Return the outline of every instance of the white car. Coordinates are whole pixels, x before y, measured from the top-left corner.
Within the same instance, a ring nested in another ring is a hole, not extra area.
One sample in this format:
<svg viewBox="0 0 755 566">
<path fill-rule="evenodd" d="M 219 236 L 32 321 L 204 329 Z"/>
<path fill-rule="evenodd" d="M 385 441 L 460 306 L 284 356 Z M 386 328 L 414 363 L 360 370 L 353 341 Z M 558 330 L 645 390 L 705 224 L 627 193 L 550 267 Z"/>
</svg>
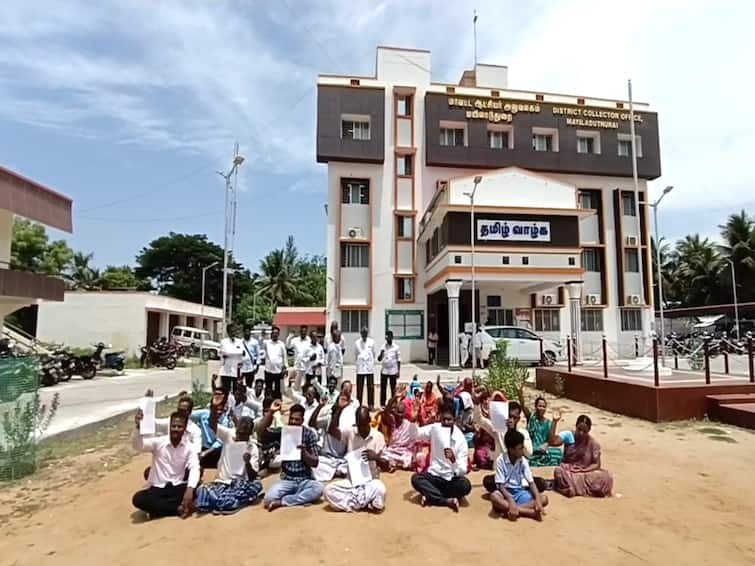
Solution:
<svg viewBox="0 0 755 566">
<path fill-rule="evenodd" d="M 491 352 L 496 349 L 498 340 L 507 340 L 507 353 L 509 357 L 514 358 L 523 363 L 553 365 L 560 356 L 561 346 L 557 342 L 544 338 L 542 340 L 542 361 L 540 344 L 541 338 L 533 332 L 525 328 L 514 326 L 488 326 L 482 328 L 482 353 L 483 361 L 487 362 Z"/>
<path fill-rule="evenodd" d="M 199 352 L 201 345 L 206 355 L 211 359 L 220 359 L 220 343 L 212 340 L 208 330 L 185 326 L 175 326 L 172 332 L 172 341 L 183 346 L 191 347 L 194 352 Z"/>
</svg>

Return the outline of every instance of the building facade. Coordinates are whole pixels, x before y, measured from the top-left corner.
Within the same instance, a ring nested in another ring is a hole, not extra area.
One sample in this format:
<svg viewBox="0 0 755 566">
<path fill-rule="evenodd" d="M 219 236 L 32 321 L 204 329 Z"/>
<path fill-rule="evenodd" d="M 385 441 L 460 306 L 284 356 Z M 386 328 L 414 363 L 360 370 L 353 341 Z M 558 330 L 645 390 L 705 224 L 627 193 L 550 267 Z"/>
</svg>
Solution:
<svg viewBox="0 0 755 566">
<path fill-rule="evenodd" d="M 604 333 L 613 344 L 627 344 L 651 332 L 652 286 L 646 182 L 661 175 L 657 114 L 645 103 L 633 103 L 638 184 L 634 183 L 629 102 L 508 89 L 506 67 L 479 64 L 456 84 L 432 83 L 430 51 L 379 47 L 375 76 L 318 76 L 317 161 L 328 165 L 327 278 L 327 311 L 329 320 L 339 320 L 348 341 L 365 325 L 379 342 L 387 329 L 392 329 L 406 361 L 427 359 L 426 336 L 432 328 L 439 334 L 439 362 L 453 366 L 458 365 L 458 335 L 473 318 L 487 325 L 520 325 L 557 340 L 577 329 L 583 353 L 599 344 Z M 475 297 L 471 294 L 474 257 Z M 474 226 L 472 222 L 471 193 L 474 197 Z"/>
</svg>

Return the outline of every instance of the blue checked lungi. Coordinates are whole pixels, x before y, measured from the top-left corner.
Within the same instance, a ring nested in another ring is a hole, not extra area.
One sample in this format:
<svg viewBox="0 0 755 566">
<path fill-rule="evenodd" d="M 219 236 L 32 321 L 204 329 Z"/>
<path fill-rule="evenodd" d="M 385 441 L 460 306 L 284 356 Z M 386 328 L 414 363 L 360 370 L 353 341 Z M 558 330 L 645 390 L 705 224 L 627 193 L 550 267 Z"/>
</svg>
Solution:
<svg viewBox="0 0 755 566">
<path fill-rule="evenodd" d="M 251 481 L 244 478 L 234 478 L 230 484 L 215 482 L 200 485 L 196 491 L 195 506 L 200 512 L 213 513 L 232 513 L 256 501 L 263 488 L 262 483 L 258 480 Z"/>
</svg>

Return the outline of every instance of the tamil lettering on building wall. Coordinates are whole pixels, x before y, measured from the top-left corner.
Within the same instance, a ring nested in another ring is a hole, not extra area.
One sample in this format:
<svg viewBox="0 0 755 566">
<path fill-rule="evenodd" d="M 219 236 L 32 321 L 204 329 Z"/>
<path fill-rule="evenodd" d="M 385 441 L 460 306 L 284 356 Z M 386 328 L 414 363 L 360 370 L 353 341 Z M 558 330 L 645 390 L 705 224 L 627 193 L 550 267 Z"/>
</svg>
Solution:
<svg viewBox="0 0 755 566">
<path fill-rule="evenodd" d="M 609 129 L 618 129 L 620 121 L 629 121 L 630 117 L 630 113 L 604 109 L 574 107 L 554 106 L 552 110 L 554 115 L 561 115 L 566 116 L 566 124 L 570 126 Z M 642 123 L 642 116 L 635 113 L 634 118 L 635 123 Z"/>
<path fill-rule="evenodd" d="M 540 113 L 540 105 L 523 102 L 515 102 L 498 99 L 482 98 L 458 97 L 448 97 L 448 104 L 452 107 L 466 108 L 465 117 L 468 119 L 481 119 L 496 123 L 501 122 L 512 122 L 513 115 L 521 112 Z"/>
<path fill-rule="evenodd" d="M 484 240 L 534 241 L 550 241 L 550 222 L 534 221 L 519 221 L 493 220 L 477 219 L 477 240 Z"/>
</svg>

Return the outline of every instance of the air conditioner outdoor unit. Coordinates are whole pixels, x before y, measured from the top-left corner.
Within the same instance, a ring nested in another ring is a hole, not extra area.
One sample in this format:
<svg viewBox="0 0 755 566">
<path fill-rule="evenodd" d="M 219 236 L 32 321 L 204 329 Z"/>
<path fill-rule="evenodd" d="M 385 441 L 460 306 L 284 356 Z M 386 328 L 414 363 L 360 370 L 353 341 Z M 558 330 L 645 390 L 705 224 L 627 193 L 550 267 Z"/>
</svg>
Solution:
<svg viewBox="0 0 755 566">
<path fill-rule="evenodd" d="M 599 295 L 595 294 L 587 294 L 585 298 L 585 303 L 588 305 L 596 305 L 600 304 L 600 299 Z"/>
<path fill-rule="evenodd" d="M 358 227 L 349 227 L 347 233 L 349 238 L 354 239 L 363 239 L 364 237 L 364 233 L 362 229 Z"/>
<path fill-rule="evenodd" d="M 551 294 L 544 294 L 541 298 L 541 304 L 544 305 L 548 306 L 552 305 L 557 304 L 557 301 L 555 295 Z"/>
<path fill-rule="evenodd" d="M 637 246 L 638 244 L 638 238 L 635 236 L 627 236 L 626 239 L 626 245 L 629 246 Z"/>
<path fill-rule="evenodd" d="M 627 296 L 627 304 L 632 305 L 640 305 L 641 303 L 641 297 L 638 295 L 631 295 Z"/>
</svg>

